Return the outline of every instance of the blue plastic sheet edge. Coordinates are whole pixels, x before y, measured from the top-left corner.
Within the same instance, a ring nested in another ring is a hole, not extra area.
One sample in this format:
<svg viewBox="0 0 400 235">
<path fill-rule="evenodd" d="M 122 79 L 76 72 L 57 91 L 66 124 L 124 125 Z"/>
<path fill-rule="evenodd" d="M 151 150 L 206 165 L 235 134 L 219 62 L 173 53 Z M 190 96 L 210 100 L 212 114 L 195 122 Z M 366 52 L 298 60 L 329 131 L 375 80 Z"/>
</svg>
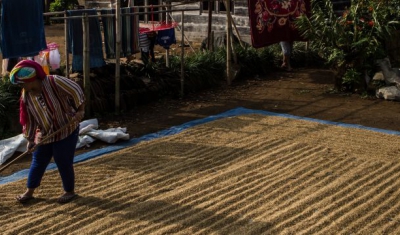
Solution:
<svg viewBox="0 0 400 235">
<path fill-rule="evenodd" d="M 288 114 L 276 113 L 268 111 L 247 109 L 248 108 L 239 107 L 220 114 L 211 116 L 201 119 L 191 121 L 178 126 L 174 126 L 165 130 L 154 133 L 148 134 L 138 138 L 133 138 L 127 141 L 121 142 L 105 148 L 95 150 L 75 156 L 74 163 L 80 162 L 101 156 L 136 144 L 142 141 L 147 141 L 179 133 L 188 128 L 201 124 L 224 118 L 248 114 L 257 114 L 273 116 L 277 116 L 294 119 L 310 121 L 319 123 L 340 126 L 350 128 L 355 128 L 364 129 L 376 132 L 379 132 L 392 135 L 400 135 L 400 131 L 395 131 L 376 128 L 353 124 L 349 124 L 304 117 L 296 116 Z M 16 181 L 26 177 L 29 173 L 29 169 L 25 169 L 5 177 L 0 177 L 0 185 Z M 50 163 L 46 170 L 52 170 L 57 168 L 55 163 Z"/>
</svg>

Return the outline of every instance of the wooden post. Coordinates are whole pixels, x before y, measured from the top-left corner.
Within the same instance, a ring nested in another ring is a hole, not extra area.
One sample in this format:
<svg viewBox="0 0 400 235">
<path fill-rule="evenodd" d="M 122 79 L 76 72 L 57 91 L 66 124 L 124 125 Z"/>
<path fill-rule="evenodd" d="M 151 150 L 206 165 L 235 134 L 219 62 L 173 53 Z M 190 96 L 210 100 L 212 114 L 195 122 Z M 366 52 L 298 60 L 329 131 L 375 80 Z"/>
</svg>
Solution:
<svg viewBox="0 0 400 235">
<path fill-rule="evenodd" d="M 211 31 L 210 38 L 211 36 L 211 42 L 214 42 L 214 31 Z M 215 51 L 214 44 L 215 43 L 211 43 L 210 48 L 211 46 L 210 51 L 214 52 Z"/>
<path fill-rule="evenodd" d="M 170 67 L 170 57 L 169 59 L 170 55 L 169 57 L 170 52 L 169 49 L 166 49 L 166 53 L 165 51 L 166 55 L 165 59 L 166 61 L 166 67 Z M 167 7 L 168 12 L 170 9 L 171 11 L 171 2 L 168 2 Z M 167 12 L 166 23 L 167 24 L 171 21 L 168 16 L 168 14 Z M 182 31 L 183 33 L 183 30 Z"/>
<path fill-rule="evenodd" d="M 144 0 L 144 4 L 146 7 L 144 9 L 145 12 L 148 13 L 148 8 L 147 7 L 149 4 L 149 0 Z M 148 23 L 148 14 L 144 14 L 144 22 L 147 23 Z"/>
<path fill-rule="evenodd" d="M 91 114 L 91 94 L 90 73 L 90 55 L 89 34 L 89 21 L 88 14 L 84 13 L 82 20 L 83 28 L 83 65 L 84 83 L 85 103 L 85 115 L 90 116 Z"/>
<path fill-rule="evenodd" d="M 211 45 L 211 41 L 212 43 L 211 39 L 212 17 L 212 8 L 211 3 L 212 5 L 212 0 L 209 0 L 208 3 L 208 8 L 209 6 L 208 13 L 208 30 L 207 37 L 208 35 L 207 47 L 208 51 L 210 51 Z"/>
<path fill-rule="evenodd" d="M 182 23 L 181 30 L 181 98 L 183 98 L 184 94 L 184 10 L 182 10 L 181 15 L 181 25 Z"/>
<path fill-rule="evenodd" d="M 159 22 L 163 22 L 163 13 L 159 13 L 158 16 L 159 14 L 159 19 L 158 20 Z M 158 5 L 160 6 L 164 3 L 163 2 L 162 0 L 158 0 Z M 162 11 L 164 9 L 161 7 L 158 7 L 158 11 Z"/>
<path fill-rule="evenodd" d="M 50 0 L 45 0 L 44 7 L 44 9 L 45 7 L 44 12 L 49 12 L 50 10 L 49 11 L 50 7 Z M 50 25 L 51 24 L 50 19 L 50 17 L 48 16 L 43 17 L 45 18 L 45 23 L 46 25 Z"/>
<path fill-rule="evenodd" d="M 229 13 L 229 17 L 231 21 L 237 35 L 239 40 L 239 42 L 242 48 L 244 48 L 244 45 L 243 45 L 241 37 L 236 25 L 236 24 L 230 13 L 230 10 Z M 227 8 L 227 1 L 230 1 L 228 0 L 223 0 L 223 4 L 225 5 L 225 8 Z M 227 13 L 228 15 L 228 10 Z"/>
<path fill-rule="evenodd" d="M 65 71 L 65 75 L 68 79 L 69 77 L 69 51 L 68 53 L 69 38 L 68 31 L 69 23 L 68 19 L 64 19 L 64 30 L 65 48 L 66 64 Z M 65 9 L 64 16 L 65 17 L 67 17 L 67 12 Z"/>
<path fill-rule="evenodd" d="M 230 14 L 230 0 L 227 0 L 226 5 L 226 15 L 227 13 L 226 20 L 226 26 L 227 30 L 226 35 L 227 39 L 226 46 L 227 53 L 226 64 L 227 84 L 230 85 L 231 85 L 232 78 L 231 67 L 231 37 L 232 31 Z"/>
<path fill-rule="evenodd" d="M 117 0 L 116 9 L 116 43 L 115 47 L 116 49 L 115 54 L 116 52 L 115 77 L 115 112 L 117 115 L 120 111 L 120 62 L 121 42 L 121 33 L 122 29 L 121 12 L 121 4 L 119 0 Z"/>
</svg>

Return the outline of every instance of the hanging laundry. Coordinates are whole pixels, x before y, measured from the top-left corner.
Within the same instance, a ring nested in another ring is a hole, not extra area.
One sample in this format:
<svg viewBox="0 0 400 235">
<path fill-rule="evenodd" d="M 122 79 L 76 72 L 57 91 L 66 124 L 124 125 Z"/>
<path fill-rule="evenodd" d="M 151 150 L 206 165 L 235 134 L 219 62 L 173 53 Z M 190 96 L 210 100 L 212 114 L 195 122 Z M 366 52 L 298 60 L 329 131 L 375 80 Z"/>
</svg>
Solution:
<svg viewBox="0 0 400 235">
<path fill-rule="evenodd" d="M 135 36 L 137 37 L 138 31 L 138 21 L 136 20 L 134 15 L 122 15 L 125 14 L 134 13 L 136 9 L 132 8 L 121 8 L 122 17 L 122 37 L 121 41 L 122 51 L 123 52 L 121 56 L 123 57 L 127 57 L 139 51 L 138 46 L 134 44 Z"/>
<path fill-rule="evenodd" d="M 154 20 L 154 10 L 153 5 L 150 5 L 150 15 L 151 21 L 150 21 L 146 23 L 140 23 L 139 25 L 140 29 L 140 33 L 148 33 L 148 32 L 164 30 L 175 28 L 178 24 L 177 22 L 169 22 L 161 21 L 159 22 Z"/>
<path fill-rule="evenodd" d="M 139 51 L 138 46 L 138 41 L 137 37 L 138 31 L 138 23 L 134 15 L 123 15 L 121 18 L 122 25 L 121 46 L 121 57 L 127 57 Z M 100 13 L 102 15 L 101 19 L 103 24 L 104 40 L 105 47 L 106 53 L 106 58 L 111 59 L 115 58 L 115 40 L 116 36 L 115 27 L 115 17 L 109 17 L 104 15 L 111 14 L 115 14 L 115 9 L 101 9 Z M 126 14 L 135 12 L 135 8 L 121 8 L 121 13 Z"/>
<path fill-rule="evenodd" d="M 81 18 L 77 19 L 70 19 L 68 26 L 68 45 L 69 53 L 72 53 L 73 57 L 72 66 L 72 71 L 83 71 L 83 34 L 82 19 Z M 103 67 L 105 63 L 103 56 L 102 41 L 99 21 L 98 17 L 89 17 L 89 35 L 90 41 L 89 45 L 90 55 L 90 68 Z M 84 12 L 88 14 L 88 16 L 93 15 L 97 15 L 96 9 L 85 9 L 83 10 L 68 10 L 67 13 L 68 16 L 83 16 Z"/>
<path fill-rule="evenodd" d="M 165 21 L 161 22 L 151 21 L 147 23 L 140 23 L 139 25 L 140 29 L 140 33 L 145 33 L 154 31 L 158 31 L 170 29 L 174 28 L 179 25 L 178 24 L 177 22 L 172 22 L 166 23 Z"/>
<path fill-rule="evenodd" d="M 151 43 L 151 42 L 147 34 L 145 33 L 139 33 L 139 46 L 141 50 L 141 59 L 145 65 L 146 64 L 147 64 L 149 60 L 149 51 Z"/>
<path fill-rule="evenodd" d="M 295 19 L 301 15 L 306 15 L 310 18 L 311 10 L 310 0 L 248 0 L 248 7 L 250 20 L 250 28 L 251 32 L 252 46 L 256 48 L 264 47 L 282 41 L 304 41 L 304 38 L 301 37 L 295 26 Z"/>
<path fill-rule="evenodd" d="M 115 10 L 113 9 L 102 9 L 100 10 L 102 23 L 103 27 L 104 41 L 106 56 L 107 59 L 112 59 L 116 58 L 115 49 L 115 41 L 116 37 L 115 28 L 115 16 L 113 17 L 108 17 L 103 15 L 115 14 Z"/>
<path fill-rule="evenodd" d="M 176 44 L 175 31 L 174 27 L 170 29 L 162 30 L 158 31 L 156 43 L 161 46 L 165 49 L 169 49 L 171 44 Z"/>
<path fill-rule="evenodd" d="M 43 0 L 2 0 L 1 19 L 1 50 L 4 58 L 8 58 L 25 57 L 37 55 L 42 50 L 46 48 L 46 45 L 43 16 Z"/>
</svg>

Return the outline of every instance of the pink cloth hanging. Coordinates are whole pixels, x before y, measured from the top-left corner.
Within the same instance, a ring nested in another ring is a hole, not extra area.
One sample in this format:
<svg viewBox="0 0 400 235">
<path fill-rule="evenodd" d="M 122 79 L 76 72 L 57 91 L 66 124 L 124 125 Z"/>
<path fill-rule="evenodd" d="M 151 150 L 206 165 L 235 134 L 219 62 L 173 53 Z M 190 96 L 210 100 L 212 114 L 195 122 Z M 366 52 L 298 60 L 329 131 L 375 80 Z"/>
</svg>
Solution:
<svg viewBox="0 0 400 235">
<path fill-rule="evenodd" d="M 301 15 L 306 15 L 309 17 L 311 13 L 311 7 L 310 0 L 248 0 L 249 17 L 252 43 L 252 46 L 256 48 L 264 47 L 282 41 L 306 41 L 299 34 L 295 26 L 295 19 Z"/>
<path fill-rule="evenodd" d="M 154 16 L 153 5 L 151 5 L 151 21 L 148 23 L 140 23 L 139 26 L 139 33 L 144 33 L 157 31 L 169 29 L 174 28 L 179 24 L 176 22 L 171 22 L 167 23 L 164 21 L 160 22 L 154 21 Z"/>
</svg>

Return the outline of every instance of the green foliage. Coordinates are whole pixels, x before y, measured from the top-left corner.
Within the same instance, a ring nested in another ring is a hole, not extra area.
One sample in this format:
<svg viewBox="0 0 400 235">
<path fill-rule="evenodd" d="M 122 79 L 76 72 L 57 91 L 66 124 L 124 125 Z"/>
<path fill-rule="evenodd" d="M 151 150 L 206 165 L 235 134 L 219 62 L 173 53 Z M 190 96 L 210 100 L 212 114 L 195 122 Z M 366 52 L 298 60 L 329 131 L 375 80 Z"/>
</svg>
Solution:
<svg viewBox="0 0 400 235">
<path fill-rule="evenodd" d="M 211 87 L 226 81 L 226 49 L 220 48 L 214 52 L 206 51 L 208 52 L 188 55 L 184 59 L 184 70 L 185 78 L 189 83 L 193 83 L 202 88 Z M 236 46 L 232 55 L 232 66 L 234 70 L 238 69 L 239 73 L 236 77 L 238 79 L 245 79 L 253 77 L 257 75 L 265 75 L 275 69 L 276 69 L 276 58 L 274 50 L 270 47 L 259 49 L 255 49 L 251 47 L 247 46 L 246 47 Z M 171 68 L 174 69 L 176 74 L 180 74 L 180 57 L 174 56 L 176 57 L 171 57 Z M 237 64 L 235 64 L 235 55 L 236 57 Z"/>
<path fill-rule="evenodd" d="M 241 78 L 246 78 L 253 77 L 257 75 L 264 75 L 273 70 L 276 69 L 276 54 L 273 47 L 266 47 L 258 50 L 251 47 L 237 47 L 236 50 L 238 62 L 240 64 L 241 70 L 240 72 Z"/>
<path fill-rule="evenodd" d="M 357 69 L 351 68 L 347 70 L 344 75 L 343 78 L 342 82 L 343 84 L 344 85 L 350 89 L 354 88 L 360 82 L 359 79 L 361 77 L 361 73 L 356 70 Z"/>
<path fill-rule="evenodd" d="M 20 89 L 18 86 L 12 85 L 9 81 L 8 77 L 4 77 L 0 82 L 0 139 L 7 138 L 10 136 L 7 136 L 10 131 L 12 119 L 18 120 L 19 97 Z"/>
<path fill-rule="evenodd" d="M 326 60 L 320 56 L 319 52 L 319 48 L 317 48 L 315 44 L 311 43 L 310 42 L 307 49 L 306 42 L 302 42 L 300 41 L 298 42 L 294 42 L 293 49 L 291 57 L 292 65 L 292 67 L 307 67 L 322 68 L 326 66 Z"/>
<path fill-rule="evenodd" d="M 313 14 L 309 19 L 305 16 L 300 16 L 296 22 L 297 27 L 304 37 L 308 39 L 318 48 L 320 48 L 320 55 L 329 63 L 331 67 L 336 68 L 338 73 L 337 79 L 343 79 L 347 70 L 351 69 L 360 74 L 358 81 L 363 79 L 361 75 L 366 70 L 370 71 L 374 68 L 376 59 L 383 58 L 386 54 L 384 42 L 390 37 L 390 33 L 398 26 L 398 22 L 393 20 L 398 13 L 389 11 L 388 6 L 384 5 L 384 1 L 365 0 L 353 1 L 351 7 L 340 16 L 335 15 L 330 0 L 323 0 L 319 1 L 313 0 Z M 346 84 L 348 82 L 336 81 L 336 85 Z"/>
<path fill-rule="evenodd" d="M 183 67 L 186 87 L 189 92 L 193 92 L 193 91 L 211 87 L 216 85 L 225 79 L 224 74 L 226 61 L 225 58 L 224 50 L 219 50 L 215 52 L 199 53 L 193 54 L 184 57 L 184 62 Z M 180 77 L 181 71 L 181 62 L 180 57 L 176 56 L 171 56 L 171 68 L 178 77 Z"/>
<path fill-rule="evenodd" d="M 69 10 L 73 9 L 75 5 L 79 5 L 78 1 L 76 0 L 56 0 L 50 4 L 50 12 L 55 12 L 60 11 Z"/>
</svg>

